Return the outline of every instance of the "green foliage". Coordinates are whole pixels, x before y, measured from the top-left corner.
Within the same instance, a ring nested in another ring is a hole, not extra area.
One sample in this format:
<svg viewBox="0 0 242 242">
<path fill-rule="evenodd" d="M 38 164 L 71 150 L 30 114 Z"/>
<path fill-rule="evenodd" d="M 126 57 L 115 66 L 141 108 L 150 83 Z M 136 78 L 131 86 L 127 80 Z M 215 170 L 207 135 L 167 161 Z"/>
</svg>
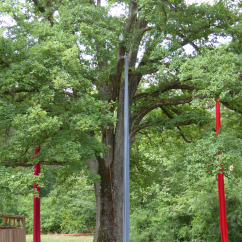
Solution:
<svg viewBox="0 0 242 242">
<path fill-rule="evenodd" d="M 0 151 L 0 159 L 13 164 L 16 160 L 20 163 L 26 160 L 35 163 L 33 150 L 37 144 L 41 144 L 41 151 L 37 159 L 50 162 L 67 162 L 85 167 L 85 160 L 92 157 L 95 151 L 102 152 L 102 148 L 97 139 L 88 135 L 89 131 L 100 131 L 100 127 L 115 121 L 109 110 L 112 105 L 104 101 L 97 100 L 93 92 L 93 86 L 87 64 L 88 64 L 82 56 L 83 52 L 79 47 L 89 43 L 90 34 L 99 34 L 114 40 L 115 33 L 107 30 L 99 13 L 108 14 L 100 8 L 95 15 L 91 6 L 82 7 L 74 2 L 69 2 L 74 8 L 72 9 L 67 1 L 61 6 L 55 18 L 56 24 L 50 27 L 49 21 L 41 20 L 45 15 L 36 13 L 35 18 L 31 19 L 31 11 L 35 11 L 35 5 L 31 3 L 18 3 L 13 9 L 8 7 L 11 2 L 1 2 L 0 7 L 3 13 L 11 16 L 18 23 L 10 27 L 1 27 L 3 32 L 0 41 L 1 61 L 0 78 L 1 82 L 0 101 L 0 138 L 1 142 Z M 80 26 L 82 30 L 82 35 L 73 35 L 69 33 L 73 30 L 67 28 L 66 21 L 69 27 L 72 21 L 76 21 L 75 14 L 80 11 L 80 6 L 84 17 L 89 18 L 86 23 L 87 28 L 93 19 L 90 15 L 97 17 L 95 33 L 90 28 L 87 34 L 84 26 Z M 25 7 L 28 14 L 23 13 L 20 9 Z M 116 21 L 114 17 L 111 21 Z M 99 52 L 102 56 L 103 52 Z"/>
<path fill-rule="evenodd" d="M 241 91 L 242 89 L 240 76 L 239 78 L 237 74 L 241 72 L 241 56 L 227 51 L 222 45 L 220 48 L 212 50 L 205 50 L 203 54 L 189 60 L 181 67 L 181 80 L 185 80 L 185 84 L 192 83 L 200 90 L 194 91 L 194 95 L 199 96 L 203 95 L 209 97 L 218 97 L 222 101 L 227 102 L 231 102 L 235 105 L 239 105 L 239 101 L 241 100 Z M 187 79 L 191 79 L 190 81 L 186 81 Z"/>
<path fill-rule="evenodd" d="M 0 12 L 14 22 L 7 26 L 2 25 L 0 29 L 0 171 L 0 201 L 1 213 L 17 213 L 30 216 L 27 222 L 27 232 L 31 234 L 32 222 L 32 198 L 33 168 L 22 169 L 14 166 L 31 166 L 38 160 L 47 165 L 56 164 L 55 168 L 45 167 L 38 181 L 43 190 L 42 197 L 42 232 L 85 232 L 94 231 L 95 211 L 94 191 L 90 184 L 99 178 L 91 172 L 86 161 L 96 156 L 102 158 L 106 151 L 106 127 L 112 127 L 110 135 L 116 143 L 112 150 L 123 145 L 116 136 L 116 116 L 122 120 L 123 54 L 127 51 L 131 65 L 129 71 L 131 92 L 131 143 L 135 140 L 131 153 L 131 212 L 131 241 L 219 241 L 219 225 L 216 176 L 221 163 L 224 168 L 230 241 L 241 241 L 241 196 L 238 188 L 242 185 L 240 175 L 242 170 L 241 155 L 241 99 L 242 95 L 241 76 L 241 20 L 240 5 L 233 1 L 219 1 L 213 4 L 187 4 L 182 0 L 161 1 L 155 0 L 120 1 L 110 0 L 107 7 L 92 4 L 89 0 L 52 1 L 52 7 L 48 6 L 48 1 L 39 0 L 37 5 L 32 1 L 5 0 L 0 2 Z M 222 128 L 218 138 L 215 133 L 213 108 L 215 96 L 222 102 Z M 119 17 L 110 15 L 111 6 L 121 4 L 126 8 L 124 14 Z M 224 46 L 214 47 L 218 36 L 232 36 L 232 41 Z M 187 55 L 183 49 L 188 43 L 195 48 L 193 55 Z M 34 151 L 40 144 L 41 152 L 34 158 Z M 137 53 L 141 48 L 144 52 L 139 61 Z M 118 40 L 121 33 L 124 37 L 123 41 Z M 232 164 L 235 170 L 228 170 Z M 218 151 L 223 153 L 218 157 Z"/>
<path fill-rule="evenodd" d="M 55 176 L 61 176 L 55 169 L 57 168 L 43 167 L 43 179 L 45 184 L 44 188 L 41 188 L 41 234 L 54 233 L 74 233 L 93 232 L 95 227 L 95 212 L 96 208 L 95 203 L 94 189 L 92 185 L 88 184 L 87 177 L 82 174 L 70 177 L 70 175 L 64 184 L 59 185 Z M 33 201 L 32 186 L 28 187 L 28 194 L 26 189 L 25 194 L 18 193 L 24 189 L 20 186 L 16 187 L 18 183 L 13 180 L 11 181 L 15 186 L 12 191 L 2 192 L 0 202 L 1 207 L 0 212 L 2 214 L 19 214 L 27 216 L 26 223 L 26 228 L 27 234 L 31 234 L 33 227 Z M 27 186 L 27 184 L 22 183 Z"/>
<path fill-rule="evenodd" d="M 131 241 L 198 241 L 209 241 L 220 242 L 220 229 L 218 195 L 217 173 L 220 168 L 220 164 L 223 164 L 225 177 L 225 188 L 227 219 L 229 240 L 235 242 L 241 240 L 241 212 L 240 208 L 242 200 L 240 191 L 241 187 L 241 170 L 242 166 L 241 157 L 241 143 L 240 134 L 241 130 L 240 126 L 234 123 L 240 123 L 240 117 L 232 111 L 222 107 L 222 128 L 218 138 L 214 130 L 210 131 L 209 125 L 206 130 L 198 130 L 196 127 L 187 129 L 183 128 L 181 129 L 186 138 L 196 143 L 184 143 L 179 130 L 169 129 L 165 128 L 161 129 L 155 129 L 144 132 L 137 136 L 131 155 Z M 234 168 L 232 172 L 229 168 L 232 164 Z M 223 152 L 219 157 L 218 152 Z M 216 125 L 213 121 L 211 125 Z"/>
<path fill-rule="evenodd" d="M 33 184 L 34 177 L 32 168 L 24 168 L 20 167 L 14 168 L 7 168 L 3 166 L 0 166 L 1 181 L 0 182 L 0 193 L 2 197 L 14 194 L 28 194 L 29 192 L 29 186 Z"/>
</svg>

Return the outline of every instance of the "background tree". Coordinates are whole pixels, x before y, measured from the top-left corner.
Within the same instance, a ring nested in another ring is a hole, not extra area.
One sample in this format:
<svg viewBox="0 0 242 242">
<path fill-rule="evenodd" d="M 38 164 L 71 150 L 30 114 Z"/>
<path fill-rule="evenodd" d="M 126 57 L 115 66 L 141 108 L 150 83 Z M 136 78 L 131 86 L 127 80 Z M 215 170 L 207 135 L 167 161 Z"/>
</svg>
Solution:
<svg viewBox="0 0 242 242">
<path fill-rule="evenodd" d="M 181 137 L 176 136 L 177 131 L 164 128 L 159 139 L 162 146 L 151 145 L 149 138 L 153 137 L 151 130 L 142 136 L 142 142 L 139 143 L 139 153 L 143 154 L 144 160 L 138 159 L 137 166 L 132 167 L 131 172 L 137 172 L 133 177 L 132 183 L 131 235 L 131 241 L 141 242 L 150 241 L 216 241 L 220 241 L 220 226 L 218 201 L 217 172 L 219 164 L 207 166 L 209 159 L 202 148 L 209 147 L 209 153 L 211 154 L 215 148 L 212 142 L 205 138 L 200 140 L 205 135 L 194 130 L 193 135 L 198 135 L 196 144 L 184 143 Z M 224 165 L 226 172 L 225 176 L 226 202 L 228 229 L 229 237 L 230 241 L 239 241 L 242 235 L 238 232 L 241 225 L 240 212 L 241 197 L 240 193 L 241 185 L 241 177 L 237 174 L 241 172 L 241 156 L 237 154 L 237 158 L 230 158 L 230 165 L 234 163 L 234 171 L 229 171 L 228 165 Z M 222 118 L 222 124 L 225 125 L 226 121 Z M 239 149 L 240 144 L 234 145 Z M 204 155 L 202 160 L 197 158 Z M 214 150 L 214 156 L 216 159 L 216 153 Z M 154 176 L 157 172 L 160 176 Z M 168 134 L 170 139 L 165 138 Z M 151 177 L 144 175 L 148 173 Z M 237 153 L 235 148 L 233 153 Z M 148 184 L 146 187 L 142 183 Z M 223 115 L 229 112 L 225 111 Z M 213 131 L 213 137 L 216 136 Z"/>
<path fill-rule="evenodd" d="M 38 158 L 44 164 L 58 164 L 67 165 L 63 177 L 83 169 L 88 171 L 88 163 L 100 178 L 95 184 L 95 191 L 97 208 L 96 219 L 95 241 L 122 241 L 123 161 L 123 103 L 124 89 L 123 82 L 124 56 L 126 51 L 129 61 L 129 94 L 131 118 L 130 123 L 130 148 L 132 146 L 138 133 L 151 127 L 164 126 L 178 129 L 180 134 L 186 142 L 190 142 L 181 126 L 196 125 L 198 130 L 207 120 L 206 113 L 197 105 L 190 108 L 189 102 L 203 98 L 212 98 L 216 95 L 223 98 L 223 91 L 212 92 L 219 77 L 215 76 L 213 82 L 206 78 L 213 78 L 213 70 L 209 68 L 208 73 L 196 79 L 199 70 L 193 73 L 188 64 L 180 68 L 188 57 L 183 48 L 187 43 L 195 48 L 194 56 L 199 55 L 208 43 L 216 42 L 216 36 L 226 35 L 226 30 L 232 31 L 230 27 L 238 21 L 238 6 L 232 1 L 220 1 L 212 5 L 206 3 L 189 5 L 182 1 L 147 1 L 143 0 L 117 1 L 107 1 L 111 4 L 123 6 L 125 10 L 119 17 L 110 15 L 109 8 L 101 6 L 99 1 L 76 0 L 70 1 L 40 1 L 36 0 L 23 2 L 9 0 L 0 3 L 1 12 L 11 17 L 14 23 L 12 26 L 2 27 L 0 43 L 1 59 L 0 85 L 1 107 L 1 142 L 0 155 L 2 164 L 9 166 L 31 166 L 34 162 L 33 151 L 38 143 L 42 145 Z M 226 101 L 228 107 L 233 108 L 233 94 L 228 92 Z M 238 70 L 233 76 L 238 76 Z M 225 86 L 229 91 L 231 86 Z"/>
</svg>

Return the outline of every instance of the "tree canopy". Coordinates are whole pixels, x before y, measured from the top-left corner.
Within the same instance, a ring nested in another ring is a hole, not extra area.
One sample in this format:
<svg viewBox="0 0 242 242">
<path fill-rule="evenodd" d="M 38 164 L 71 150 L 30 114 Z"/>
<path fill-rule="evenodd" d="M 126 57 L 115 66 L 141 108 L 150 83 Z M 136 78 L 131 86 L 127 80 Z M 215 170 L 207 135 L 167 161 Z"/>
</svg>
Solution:
<svg viewBox="0 0 242 242">
<path fill-rule="evenodd" d="M 107 1 L 105 7 L 100 0 L 82 0 L 63 1 L 55 0 L 31 0 L 27 1 L 5 0 L 0 3 L 1 14 L 0 59 L 0 161 L 5 167 L 32 166 L 36 161 L 34 157 L 34 150 L 38 144 L 42 147 L 37 159 L 47 165 L 61 165 L 65 167 L 62 171 L 63 177 L 83 169 L 90 174 L 92 169 L 99 177 L 99 182 L 94 183 L 97 205 L 95 241 L 121 241 L 122 236 L 123 136 L 124 55 L 127 54 L 129 62 L 130 140 L 133 154 L 132 163 L 145 168 L 149 159 L 145 160 L 146 151 L 134 153 L 135 147 L 140 150 L 147 138 L 152 130 L 151 142 L 153 147 L 166 145 L 158 137 L 169 141 L 179 139 L 176 156 L 168 156 L 180 171 L 191 169 L 186 175 L 186 179 L 196 179 L 198 168 L 203 168 L 205 176 L 214 177 L 221 163 L 225 166 L 225 173 L 230 174 L 229 165 L 233 163 L 238 169 L 233 173 L 235 177 L 241 171 L 240 130 L 241 114 L 241 22 L 240 3 L 235 1 L 218 1 L 214 3 L 190 4 L 183 0 L 153 0 Z M 216 137 L 214 130 L 213 102 L 216 96 L 224 106 L 224 119 L 220 136 Z M 230 37 L 230 42 L 223 46 L 216 46 L 220 37 Z M 187 54 L 184 48 L 188 45 L 194 49 L 193 54 Z M 113 14 L 114 6 L 124 9 L 120 14 Z M 158 175 L 148 169 L 148 174 Z M 217 159 L 217 151 L 223 154 Z M 144 181 L 142 186 L 149 186 Z"/>
</svg>

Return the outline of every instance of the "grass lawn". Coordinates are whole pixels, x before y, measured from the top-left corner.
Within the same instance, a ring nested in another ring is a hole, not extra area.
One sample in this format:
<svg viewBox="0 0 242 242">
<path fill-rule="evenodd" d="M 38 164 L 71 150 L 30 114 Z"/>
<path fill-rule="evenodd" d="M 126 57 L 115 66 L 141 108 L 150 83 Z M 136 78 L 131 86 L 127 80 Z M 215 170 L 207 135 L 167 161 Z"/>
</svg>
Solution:
<svg viewBox="0 0 242 242">
<path fill-rule="evenodd" d="M 93 240 L 93 236 L 61 236 L 62 235 L 58 236 L 53 235 L 51 236 L 41 236 L 41 242 L 92 242 Z M 26 242 L 33 242 L 33 240 L 32 236 L 26 236 Z"/>
</svg>

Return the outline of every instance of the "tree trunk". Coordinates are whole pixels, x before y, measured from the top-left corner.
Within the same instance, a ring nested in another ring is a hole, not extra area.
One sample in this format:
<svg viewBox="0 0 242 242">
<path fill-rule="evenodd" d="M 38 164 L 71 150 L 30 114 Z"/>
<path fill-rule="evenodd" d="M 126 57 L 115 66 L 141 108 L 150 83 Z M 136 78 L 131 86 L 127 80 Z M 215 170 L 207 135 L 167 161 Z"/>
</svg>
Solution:
<svg viewBox="0 0 242 242">
<path fill-rule="evenodd" d="M 123 103 L 123 88 L 121 88 L 119 100 L 118 117 L 118 121 L 115 128 L 111 126 L 107 131 L 108 136 L 109 154 L 105 154 L 102 158 L 98 156 L 96 164 L 98 167 L 97 172 L 100 176 L 100 182 L 95 184 L 95 191 L 97 208 L 96 221 L 96 226 L 95 233 L 94 242 L 119 242 L 123 241 L 123 170 L 124 141 L 124 119 L 123 115 L 124 111 Z M 106 128 L 105 131 L 103 129 L 103 142 L 106 147 L 107 145 Z M 111 193 L 110 173 L 111 171 L 112 189 Z M 108 167 L 110 162 L 110 168 Z"/>
<path fill-rule="evenodd" d="M 109 168 L 105 165 L 106 161 L 103 159 L 99 159 L 98 164 L 99 164 L 98 173 L 100 176 L 100 181 L 99 183 L 95 183 L 95 190 L 97 210 L 96 217 L 96 224 L 94 241 L 96 242 L 121 241 L 122 239 L 119 234 L 118 228 L 116 225 L 114 215 L 114 211 L 110 182 L 110 177 Z"/>
</svg>

